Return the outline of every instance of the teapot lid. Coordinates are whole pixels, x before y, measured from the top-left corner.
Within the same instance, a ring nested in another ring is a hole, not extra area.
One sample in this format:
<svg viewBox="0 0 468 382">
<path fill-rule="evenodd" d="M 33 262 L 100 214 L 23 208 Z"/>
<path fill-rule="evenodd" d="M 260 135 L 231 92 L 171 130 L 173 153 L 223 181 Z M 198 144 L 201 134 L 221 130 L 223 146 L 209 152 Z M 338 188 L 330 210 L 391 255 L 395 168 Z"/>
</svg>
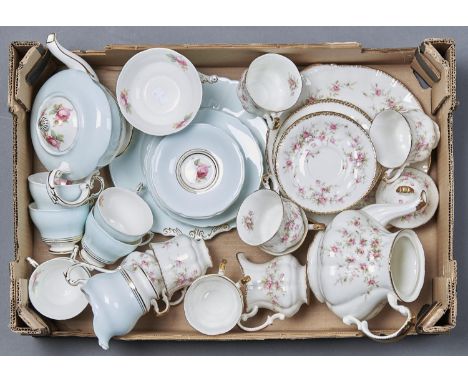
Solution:
<svg viewBox="0 0 468 382">
<path fill-rule="evenodd" d="M 110 105 L 104 92 L 90 76 L 83 72 L 75 70 L 63 70 L 52 76 L 40 89 L 33 104 L 30 121 L 30 129 L 33 145 L 37 155 L 42 164 L 50 171 L 59 168 L 62 163 L 66 163 L 71 171 L 67 175 L 69 179 L 74 180 L 85 178 L 98 168 L 99 160 L 106 151 L 110 140 L 112 128 L 112 119 Z"/>
</svg>

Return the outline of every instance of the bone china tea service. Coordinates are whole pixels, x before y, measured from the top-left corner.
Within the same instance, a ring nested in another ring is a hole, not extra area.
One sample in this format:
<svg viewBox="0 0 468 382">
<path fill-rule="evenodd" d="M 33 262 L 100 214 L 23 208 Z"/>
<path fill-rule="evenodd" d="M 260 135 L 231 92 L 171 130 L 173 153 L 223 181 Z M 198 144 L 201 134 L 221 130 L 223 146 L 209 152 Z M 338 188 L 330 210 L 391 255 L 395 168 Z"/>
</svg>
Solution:
<svg viewBox="0 0 468 382">
<path fill-rule="evenodd" d="M 146 312 L 155 311 L 149 319 L 163 322 L 184 312 L 187 328 L 212 337 L 232 331 L 254 332 L 282 326 L 276 320 L 303 320 L 302 311 L 316 309 L 321 303 L 341 320 L 343 328 L 353 325 L 355 332 L 381 342 L 401 339 L 416 326 L 408 304 L 419 299 L 425 276 L 425 254 L 416 229 L 432 220 L 439 205 L 439 194 L 431 166 L 431 155 L 440 140 L 439 127 L 404 84 L 383 71 L 364 66 L 316 64 L 299 71 L 293 58 L 273 53 L 259 54 L 232 79 L 199 73 L 197 53 L 188 50 L 187 57 L 172 49 L 154 48 L 139 51 L 115 70 L 116 85 L 109 89 L 102 85 L 95 70 L 84 59 L 62 47 L 51 33 L 46 44 L 59 68 L 41 87 L 35 97 L 29 118 L 32 147 L 44 169 L 27 177 L 30 193 L 29 216 L 53 258 L 39 264 L 30 257 L 27 261 L 35 268 L 28 281 L 29 299 L 36 312 L 52 320 L 74 319 L 90 304 L 93 316 L 93 328 L 101 347 L 107 350 L 111 337 L 127 335 Z M 392 332 L 369 328 L 368 320 L 389 313 L 386 304 L 405 318 Z M 218 272 L 206 274 L 227 255 L 218 244 L 229 237 L 229 250 L 239 262 L 226 273 L 226 260 L 221 261 Z M 307 263 L 302 266 L 297 255 L 307 247 Z M 108 168 L 112 184 L 103 181 Z M 235 229 L 234 237 L 222 233 Z"/>
</svg>

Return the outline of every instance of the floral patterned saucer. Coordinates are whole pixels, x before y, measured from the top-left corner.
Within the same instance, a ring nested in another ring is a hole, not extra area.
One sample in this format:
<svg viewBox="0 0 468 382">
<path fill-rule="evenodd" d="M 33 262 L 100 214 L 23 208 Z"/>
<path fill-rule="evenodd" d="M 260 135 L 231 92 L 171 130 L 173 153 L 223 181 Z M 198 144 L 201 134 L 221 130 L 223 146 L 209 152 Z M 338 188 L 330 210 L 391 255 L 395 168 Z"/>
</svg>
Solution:
<svg viewBox="0 0 468 382">
<path fill-rule="evenodd" d="M 160 136 L 176 133 L 189 125 L 200 107 L 202 98 L 202 86 L 198 72 L 190 61 L 178 52 L 164 48 L 152 48 L 139 53 L 132 57 L 124 66 L 118 78 L 116 92 L 121 112 L 134 127 L 148 134 Z"/>
<path fill-rule="evenodd" d="M 283 194 L 309 212 L 327 214 L 338 212 L 353 206 L 361 200 L 371 189 L 378 172 L 378 168 L 374 148 L 366 132 L 352 119 L 341 114 L 331 112 L 311 113 L 299 119 L 289 127 L 279 141 L 277 152 L 274 158 L 276 177 Z"/>
<path fill-rule="evenodd" d="M 381 181 L 376 192 L 376 199 L 377 203 L 395 204 L 403 204 L 418 199 L 422 191 L 426 192 L 427 198 L 425 207 L 412 213 L 390 221 L 390 224 L 397 228 L 404 229 L 409 229 L 416 228 L 428 222 L 434 215 L 437 209 L 439 201 L 439 195 L 436 184 L 429 175 L 419 170 L 412 168 L 406 168 L 400 176 L 391 184 Z"/>
</svg>

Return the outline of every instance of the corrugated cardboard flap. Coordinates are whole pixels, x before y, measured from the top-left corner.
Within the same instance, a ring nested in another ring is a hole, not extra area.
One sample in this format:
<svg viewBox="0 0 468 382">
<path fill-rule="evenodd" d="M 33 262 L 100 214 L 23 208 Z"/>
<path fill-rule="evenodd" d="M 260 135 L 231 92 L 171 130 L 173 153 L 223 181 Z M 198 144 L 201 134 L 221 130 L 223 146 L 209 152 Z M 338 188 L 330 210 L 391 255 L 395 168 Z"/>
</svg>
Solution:
<svg viewBox="0 0 468 382">
<path fill-rule="evenodd" d="M 442 56 L 446 52 L 440 52 L 435 45 L 441 47 L 442 42 L 445 49 L 454 49 L 454 40 L 432 39 L 425 39 L 416 50 L 411 66 L 424 80 L 432 89 L 432 101 L 431 110 L 434 115 L 441 106 L 453 94 L 450 83 L 450 62 Z"/>
<path fill-rule="evenodd" d="M 43 82 L 52 74 L 56 67 L 55 62 L 50 59 L 50 53 L 41 45 L 39 44 L 29 49 L 28 51 L 19 63 L 16 72 L 14 91 L 14 98 L 26 111 L 30 111 L 31 109 L 34 96 L 33 86 Z M 40 86 L 35 86 L 36 90 Z"/>
</svg>

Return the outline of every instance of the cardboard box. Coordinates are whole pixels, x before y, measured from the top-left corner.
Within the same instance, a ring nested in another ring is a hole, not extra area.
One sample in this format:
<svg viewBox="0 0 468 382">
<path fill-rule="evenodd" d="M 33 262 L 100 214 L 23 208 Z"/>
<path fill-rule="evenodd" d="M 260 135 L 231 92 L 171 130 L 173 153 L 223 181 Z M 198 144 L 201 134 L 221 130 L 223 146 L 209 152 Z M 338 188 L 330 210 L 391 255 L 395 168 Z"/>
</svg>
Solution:
<svg viewBox="0 0 468 382">
<path fill-rule="evenodd" d="M 317 63 L 330 63 L 366 65 L 383 70 L 401 81 L 415 94 L 428 114 L 433 116 L 441 128 L 441 139 L 438 148 L 433 152 L 431 174 L 438 185 L 440 196 L 440 205 L 435 217 L 427 224 L 417 230 L 426 252 L 426 279 L 420 298 L 409 306 L 417 316 L 417 323 L 411 334 L 442 333 L 450 331 L 456 324 L 457 303 L 456 298 L 456 263 L 453 257 L 452 243 L 453 239 L 454 189 L 452 129 L 454 111 L 456 104 L 455 81 L 455 48 L 453 40 L 427 39 L 417 48 L 389 49 L 364 49 L 357 43 L 331 43 L 315 45 L 193 45 L 167 46 L 185 55 L 203 72 L 238 79 L 242 71 L 258 55 L 268 52 L 284 54 L 301 67 Z M 53 321 L 40 316 L 28 302 L 27 283 L 32 270 L 25 259 L 30 256 L 41 262 L 52 257 L 29 219 L 28 206 L 30 201 L 27 178 L 29 174 L 43 170 L 33 151 L 29 131 L 29 114 L 35 94 L 42 84 L 59 66 L 46 49 L 37 42 L 13 42 L 10 47 L 9 76 L 9 105 L 13 118 L 14 253 L 10 266 L 11 291 L 10 327 L 14 332 L 31 335 L 68 336 L 93 336 L 92 313 L 89 307 L 78 317 L 65 321 Z M 284 338 L 289 339 L 329 337 L 357 337 L 362 335 L 353 327 L 344 325 L 325 305 L 317 302 L 311 294 L 309 306 L 303 306 L 297 315 L 257 333 L 246 333 L 237 328 L 227 334 L 214 337 L 204 336 L 193 330 L 184 319 L 183 306 L 176 307 L 165 317 L 157 318 L 151 313 L 142 318 L 132 332 L 121 338 L 127 340 L 143 339 L 166 340 L 215 340 Z M 102 51 L 83 51 L 77 52 L 93 66 L 104 85 L 113 90 L 121 67 L 135 53 L 151 47 L 136 45 L 109 45 Z M 216 268 L 221 258 L 228 258 L 227 275 L 236 279 L 240 273 L 235 257 L 236 252 L 242 251 L 261 260 L 268 260 L 269 256 L 254 248 L 244 245 L 233 230 L 207 242 Z M 386 335 L 401 326 L 402 317 L 387 307 L 369 324 L 373 330 Z M 309 237 L 296 254 L 301 263 L 305 263 L 307 248 L 313 237 Z M 104 170 L 107 185 L 112 184 L 106 170 Z M 166 240 L 160 236 L 156 240 Z"/>
</svg>

